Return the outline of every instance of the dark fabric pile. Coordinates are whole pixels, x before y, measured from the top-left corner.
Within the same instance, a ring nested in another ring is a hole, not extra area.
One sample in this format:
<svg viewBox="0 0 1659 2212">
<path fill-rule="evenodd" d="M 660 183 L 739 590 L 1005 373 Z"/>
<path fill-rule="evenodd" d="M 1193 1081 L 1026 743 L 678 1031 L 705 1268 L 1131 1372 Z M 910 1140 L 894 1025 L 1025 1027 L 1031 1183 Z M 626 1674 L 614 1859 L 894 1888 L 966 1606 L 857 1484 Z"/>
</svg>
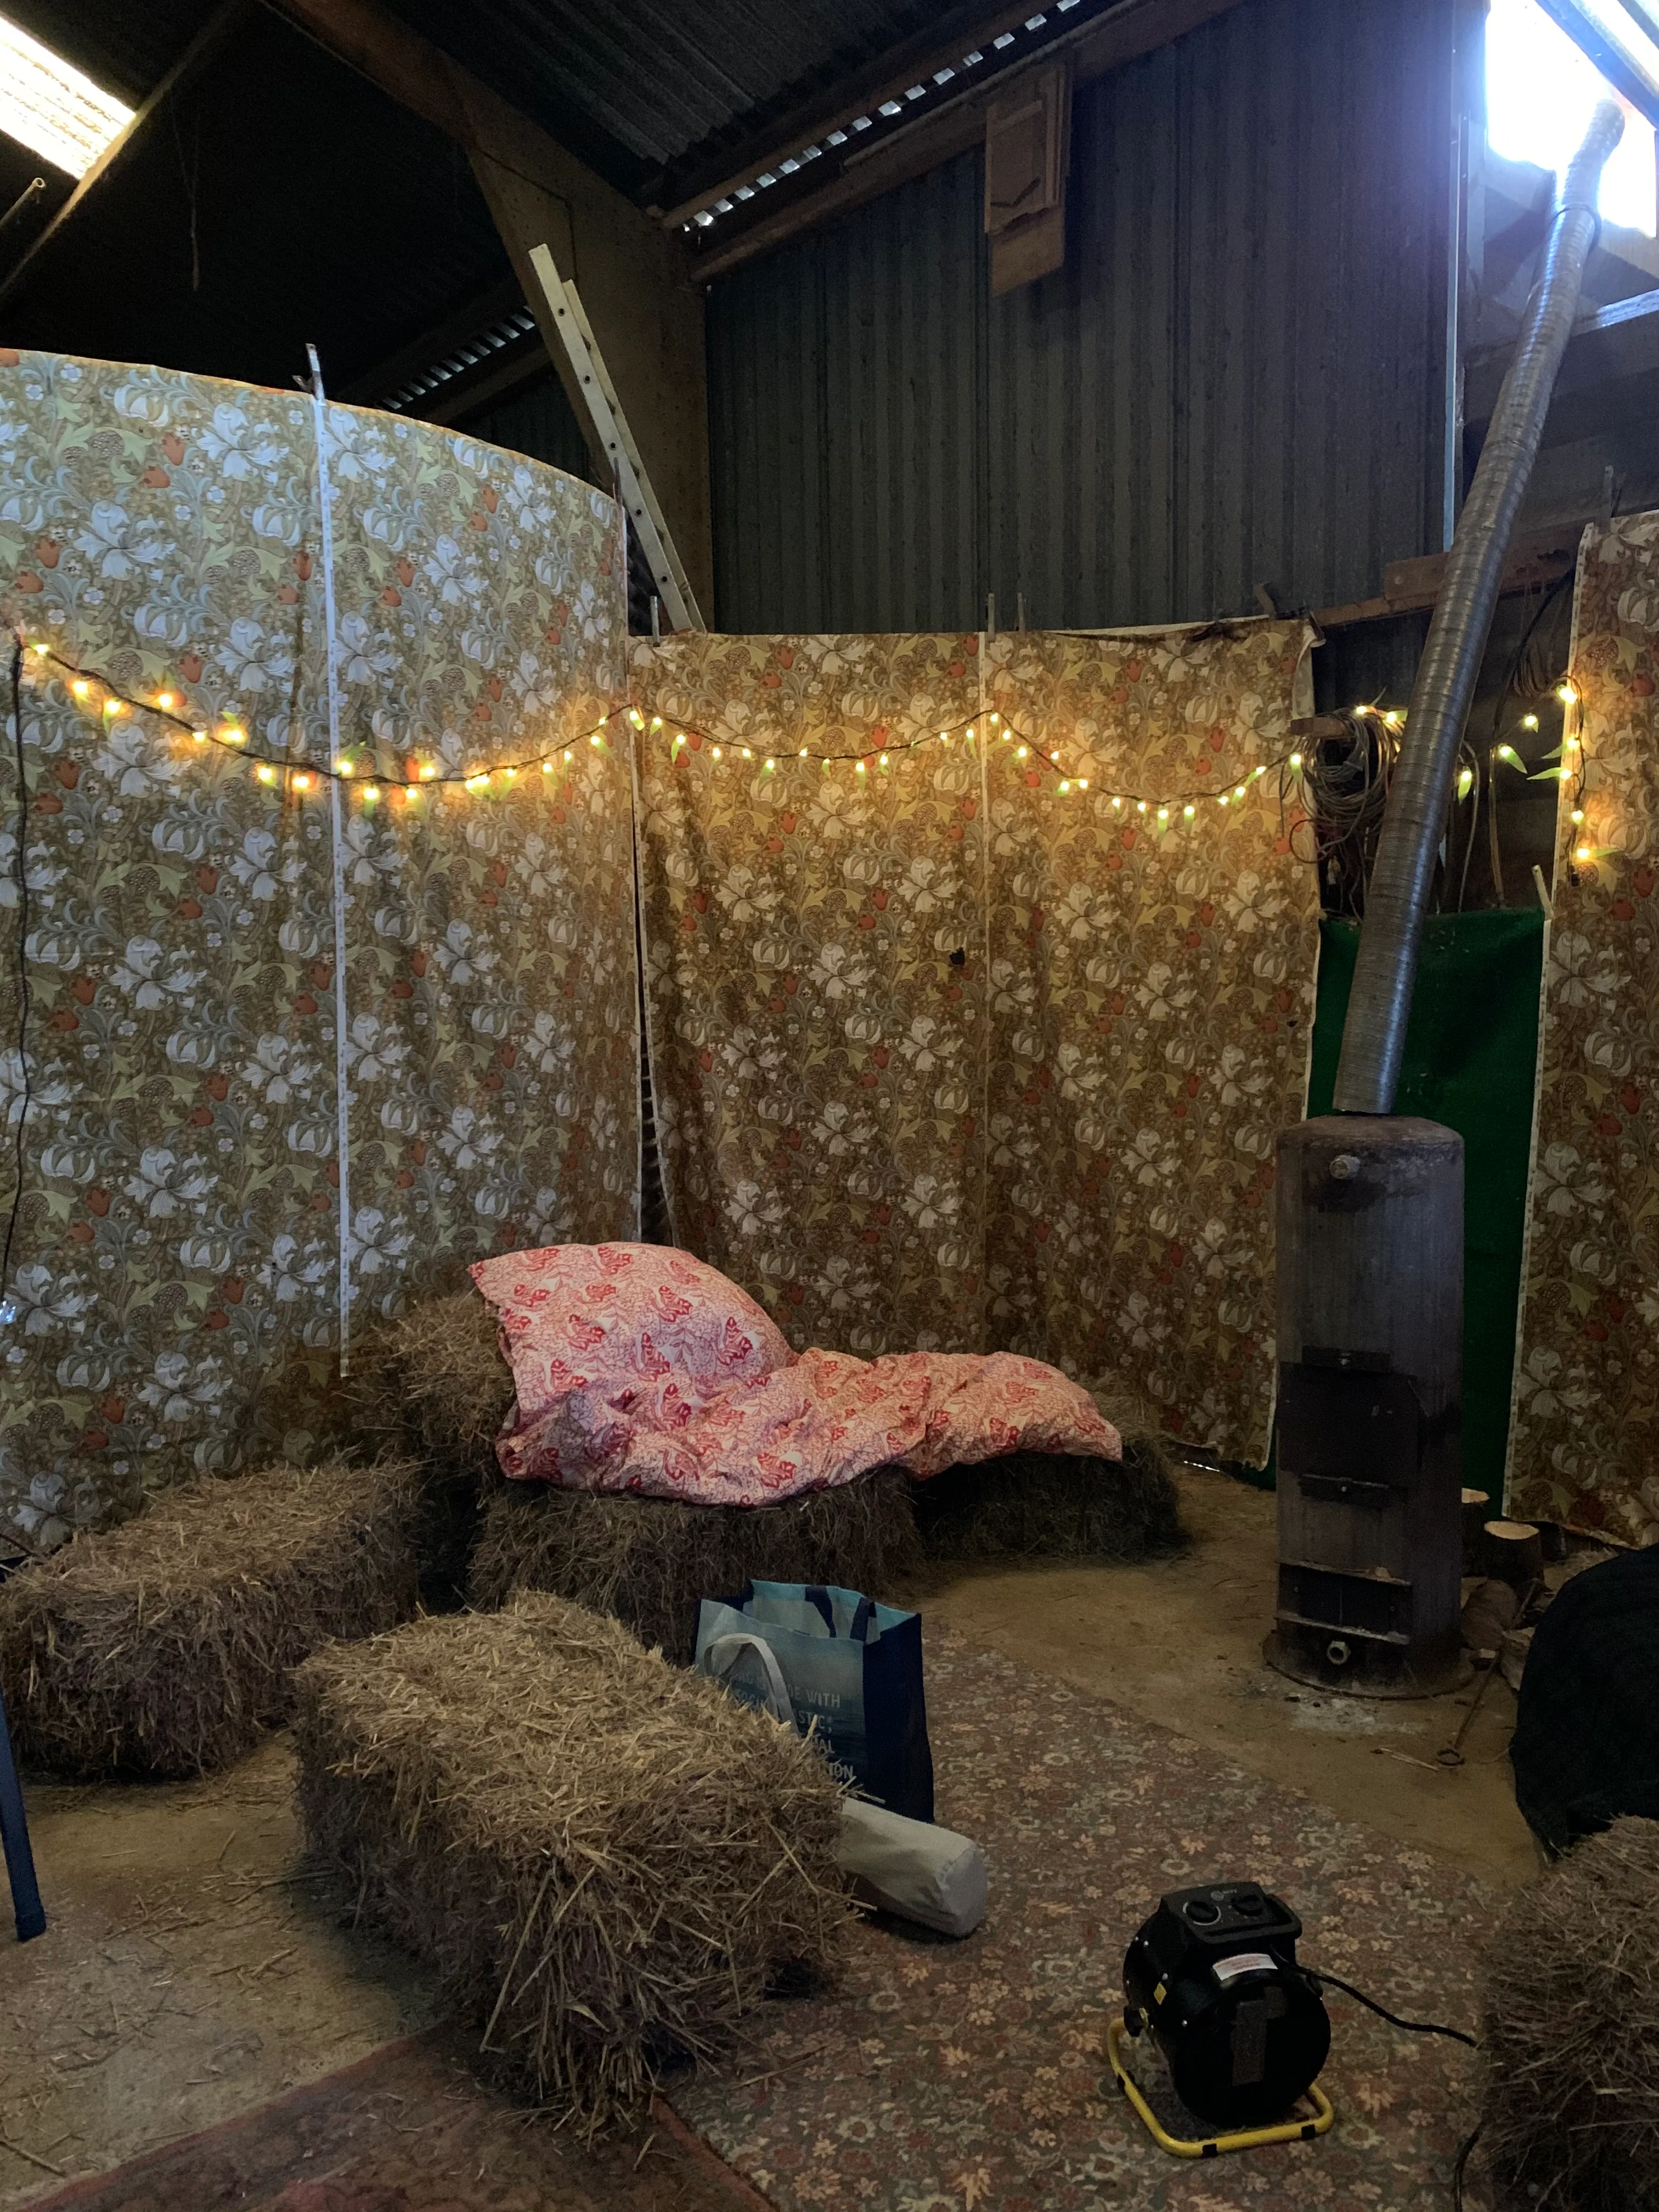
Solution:
<svg viewBox="0 0 1659 2212">
<path fill-rule="evenodd" d="M 1535 1630 L 1522 1684 L 1511 1752 L 1518 1807 L 1546 1848 L 1559 1853 L 1624 1814 L 1659 1820 L 1659 1546 L 1607 1560 L 1574 1577 L 1556 1595 Z"/>
</svg>

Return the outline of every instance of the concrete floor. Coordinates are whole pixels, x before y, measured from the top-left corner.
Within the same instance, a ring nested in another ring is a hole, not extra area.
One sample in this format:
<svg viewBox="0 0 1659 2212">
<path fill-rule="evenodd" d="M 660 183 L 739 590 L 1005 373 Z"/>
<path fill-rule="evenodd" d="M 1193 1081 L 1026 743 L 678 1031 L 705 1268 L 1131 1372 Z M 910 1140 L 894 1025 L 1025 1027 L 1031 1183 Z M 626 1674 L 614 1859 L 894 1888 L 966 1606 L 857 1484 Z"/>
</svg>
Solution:
<svg viewBox="0 0 1659 2212">
<path fill-rule="evenodd" d="M 0 2212 L 62 2186 L 58 2177 L 103 2170 L 161 2143 L 231 2118 L 434 2019 L 439 2002 L 429 1977 L 396 1952 L 348 1928 L 350 1903 L 301 1863 L 289 1747 L 278 1738 L 228 1774 L 196 1785 L 30 1786 L 30 1819 L 52 1927 L 47 1938 L 21 1948 L 0 1940 Z M 935 1578 L 915 1594 L 929 1618 L 1018 1662 L 1111 1698 L 1342 1813 L 1504 1883 L 1534 1872 L 1533 1844 L 1514 1807 L 1504 1751 L 1514 1712 L 1511 1692 L 1494 1680 L 1464 1747 L 1468 1763 L 1450 1772 L 1433 1762 L 1464 1715 L 1466 1693 L 1430 1702 L 1375 1704 L 1304 1692 L 1267 1669 L 1259 1656 L 1274 1583 L 1273 1499 L 1219 1476 L 1187 1469 L 1181 1479 L 1194 1546 L 1184 1558 L 1143 1567 L 982 1570 Z M 604 2202 L 606 2192 L 574 2169 L 566 2203 Z"/>
</svg>

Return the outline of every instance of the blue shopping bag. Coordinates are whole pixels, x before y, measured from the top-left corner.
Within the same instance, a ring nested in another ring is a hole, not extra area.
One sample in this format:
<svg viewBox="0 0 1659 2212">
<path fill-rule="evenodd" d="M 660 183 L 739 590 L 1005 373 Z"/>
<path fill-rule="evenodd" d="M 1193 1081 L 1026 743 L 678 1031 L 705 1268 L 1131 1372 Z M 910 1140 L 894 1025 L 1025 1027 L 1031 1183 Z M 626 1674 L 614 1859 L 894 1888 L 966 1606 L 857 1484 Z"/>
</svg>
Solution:
<svg viewBox="0 0 1659 2212">
<path fill-rule="evenodd" d="M 698 1672 L 720 1679 L 732 1693 L 814 1735 L 837 1778 L 869 1801 L 909 1818 L 930 1822 L 933 1816 L 933 1777 L 925 1709 L 921 1615 L 881 1605 L 862 1594 L 828 1586 L 754 1582 L 731 1600 L 704 1600 L 701 1605 L 695 1665 Z"/>
</svg>

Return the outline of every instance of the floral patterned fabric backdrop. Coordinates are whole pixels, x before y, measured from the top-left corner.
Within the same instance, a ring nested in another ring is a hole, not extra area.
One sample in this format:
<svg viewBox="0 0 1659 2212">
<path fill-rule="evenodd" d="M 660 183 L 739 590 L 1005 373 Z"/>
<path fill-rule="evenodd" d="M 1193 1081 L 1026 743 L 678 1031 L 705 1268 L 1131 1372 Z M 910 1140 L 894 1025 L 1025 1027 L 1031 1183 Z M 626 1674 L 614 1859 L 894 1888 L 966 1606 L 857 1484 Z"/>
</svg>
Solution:
<svg viewBox="0 0 1659 2212">
<path fill-rule="evenodd" d="M 988 655 L 988 702 L 1010 734 L 990 747 L 989 1324 L 994 1343 L 1047 1359 L 1092 1384 L 1105 1401 L 1231 1458 L 1266 1464 L 1274 1396 L 1273 1178 L 1275 1133 L 1304 1114 L 1318 954 L 1318 890 L 1287 774 L 1293 684 L 1306 642 L 1300 624 L 1254 621 L 1159 635 L 1003 635 Z M 1033 760 L 1057 750 L 1069 793 Z"/>
<path fill-rule="evenodd" d="M 792 1340 L 854 1351 L 981 1349 L 983 1328 L 984 855 L 981 765 L 965 735 L 979 708 L 979 641 L 975 636 L 732 637 L 690 634 L 634 647 L 635 698 L 649 721 L 638 740 L 644 931 L 656 1106 L 676 1240 L 732 1277 L 765 1306 Z M 799 750 L 846 756 L 828 767 Z"/>
<path fill-rule="evenodd" d="M 296 788 L 289 769 L 329 760 L 315 416 L 309 398 L 167 372 L 0 351 L 0 605 L 9 628 L 141 702 L 168 689 L 191 723 L 246 732 L 246 757 L 140 712 L 108 715 L 52 659 L 25 652 L 20 737 L 27 793 L 27 917 L 19 912 L 15 756 L 8 744 L 0 890 L 9 927 L 0 1001 L 8 1134 L 23 1113 L 14 932 L 27 932 L 28 1110 L 0 1413 L 0 1540 L 43 1549 L 178 1474 L 311 1448 L 337 1366 L 339 1284 L 332 843 L 327 784 Z M 353 1330 L 415 1293 L 460 1285 L 468 1261 L 513 1245 L 636 1234 L 639 1145 L 629 763 L 605 721 L 625 684 L 623 580 L 613 503 L 553 471 L 419 423 L 328 407 L 342 744 L 362 773 L 343 793 Z M 369 775 L 450 774 L 530 760 L 482 792 L 436 783 L 416 800 L 362 796 Z M 256 752 L 282 763 L 266 786 L 250 766 Z"/>
<path fill-rule="evenodd" d="M 1510 1455 L 1510 1508 L 1644 1545 L 1659 1536 L 1659 514 L 1620 518 L 1586 539 L 1579 566 L 1571 675 L 1579 693 L 1578 728 L 1585 764 L 1582 825 L 1571 821 L 1571 788 L 1565 786 L 1545 999 L 1537 1144 Z"/>
<path fill-rule="evenodd" d="M 645 933 L 655 1082 L 677 1235 L 761 1299 L 793 1339 L 858 1350 L 1013 1348 L 1048 1358 L 1098 1389 L 1115 1413 L 1151 1419 L 1234 1457 L 1265 1460 L 1272 1418 L 1273 1137 L 1303 1111 L 1317 952 L 1317 888 L 1279 789 L 1304 635 L 1298 625 L 1252 621 L 1202 631 L 1110 636 L 683 638 L 635 647 Z"/>
</svg>

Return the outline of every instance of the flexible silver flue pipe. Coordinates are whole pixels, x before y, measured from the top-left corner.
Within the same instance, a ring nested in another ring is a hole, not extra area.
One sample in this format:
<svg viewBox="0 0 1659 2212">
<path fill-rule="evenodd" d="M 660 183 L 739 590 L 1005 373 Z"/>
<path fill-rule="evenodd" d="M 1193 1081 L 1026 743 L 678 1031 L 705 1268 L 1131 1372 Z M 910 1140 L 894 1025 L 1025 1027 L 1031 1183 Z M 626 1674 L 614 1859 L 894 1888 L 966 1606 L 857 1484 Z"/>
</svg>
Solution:
<svg viewBox="0 0 1659 2212">
<path fill-rule="evenodd" d="M 1335 1111 L 1386 1115 L 1394 1106 L 1430 888 L 1449 805 L 1461 738 L 1486 647 L 1516 517 L 1528 483 L 1559 368 L 1577 315 L 1583 270 L 1597 234 L 1596 201 L 1601 173 L 1624 131 L 1621 110 L 1611 100 L 1599 104 L 1557 198 L 1536 285 L 1512 363 L 1506 374 L 1455 533 L 1419 669 L 1370 883 L 1334 1095 Z"/>
</svg>

